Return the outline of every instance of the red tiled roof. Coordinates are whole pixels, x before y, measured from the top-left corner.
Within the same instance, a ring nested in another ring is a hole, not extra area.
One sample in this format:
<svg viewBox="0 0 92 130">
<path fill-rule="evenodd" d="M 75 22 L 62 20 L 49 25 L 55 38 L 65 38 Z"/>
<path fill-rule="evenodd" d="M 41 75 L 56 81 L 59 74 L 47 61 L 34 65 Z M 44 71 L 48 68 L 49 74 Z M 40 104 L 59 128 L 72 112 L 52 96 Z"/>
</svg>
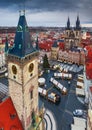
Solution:
<svg viewBox="0 0 92 130">
<path fill-rule="evenodd" d="M 45 51 L 50 51 L 51 49 L 51 45 L 52 47 L 53 42 L 50 38 L 49 40 L 46 40 L 39 42 L 39 48 L 42 49 L 47 50 Z"/>
<path fill-rule="evenodd" d="M 90 88 L 90 92 L 92 93 L 92 85 Z"/>
<path fill-rule="evenodd" d="M 59 49 L 63 49 L 64 51 L 65 45 L 64 47 L 64 42 L 59 42 Z"/>
<path fill-rule="evenodd" d="M 87 37 L 91 37 L 91 35 L 88 31 L 86 34 Z"/>
<path fill-rule="evenodd" d="M 86 75 L 87 79 L 92 79 L 92 63 L 86 63 Z"/>
<path fill-rule="evenodd" d="M 91 44 L 90 39 L 82 39 L 81 41 L 81 45 L 82 44 L 86 46 Z"/>
<path fill-rule="evenodd" d="M 87 51 L 86 60 L 88 62 L 92 62 L 92 47 L 88 46 L 85 47 Z"/>
<path fill-rule="evenodd" d="M 18 117 L 17 113 L 15 109 L 12 101 L 10 97 L 8 97 L 8 98 L 4 100 L 4 101 L 0 103 L 0 129 L 3 128 L 5 130 L 23 130 L 22 125 Z"/>
<path fill-rule="evenodd" d="M 43 41 L 39 42 L 39 48 L 42 49 L 47 50 L 45 51 L 50 51 L 52 46 L 54 42 L 53 40 L 46 40 L 48 41 Z M 59 46 L 60 49 L 64 49 L 64 42 L 59 42 L 58 46 Z"/>
<path fill-rule="evenodd" d="M 40 43 L 39 46 L 40 49 L 43 49 L 49 51 L 51 50 L 51 44 Z"/>
</svg>

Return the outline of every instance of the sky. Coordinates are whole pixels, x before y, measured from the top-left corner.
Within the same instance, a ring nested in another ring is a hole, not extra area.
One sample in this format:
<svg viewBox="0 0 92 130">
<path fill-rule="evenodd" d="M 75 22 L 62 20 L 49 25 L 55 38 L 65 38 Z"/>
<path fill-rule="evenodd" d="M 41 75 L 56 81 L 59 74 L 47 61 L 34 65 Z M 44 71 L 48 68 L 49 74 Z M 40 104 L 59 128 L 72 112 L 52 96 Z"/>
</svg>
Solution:
<svg viewBox="0 0 92 130">
<path fill-rule="evenodd" d="M 78 14 L 80 18 L 80 21 L 81 25 L 92 24 L 92 13 L 91 15 L 92 9 L 92 0 L 0 0 L 0 26 L 17 26 L 18 21 L 19 17 L 19 10 L 25 9 L 26 17 L 28 25 L 29 26 L 46 26 L 63 27 L 61 26 L 65 27 L 67 22 L 68 17 L 69 15 L 71 26 L 75 26 L 75 22 Z"/>
</svg>

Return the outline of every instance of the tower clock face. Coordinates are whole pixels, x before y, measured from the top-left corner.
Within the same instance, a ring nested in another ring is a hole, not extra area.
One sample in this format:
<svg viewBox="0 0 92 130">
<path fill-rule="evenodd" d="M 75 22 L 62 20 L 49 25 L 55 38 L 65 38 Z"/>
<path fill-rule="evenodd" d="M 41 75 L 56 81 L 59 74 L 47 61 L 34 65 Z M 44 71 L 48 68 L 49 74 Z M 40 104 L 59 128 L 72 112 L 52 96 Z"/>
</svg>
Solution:
<svg viewBox="0 0 92 130">
<path fill-rule="evenodd" d="M 12 65 L 12 70 L 13 74 L 17 74 L 17 67 L 14 65 Z"/>
<path fill-rule="evenodd" d="M 32 62 L 29 66 L 28 71 L 31 73 L 32 72 L 34 68 L 34 64 Z"/>
</svg>

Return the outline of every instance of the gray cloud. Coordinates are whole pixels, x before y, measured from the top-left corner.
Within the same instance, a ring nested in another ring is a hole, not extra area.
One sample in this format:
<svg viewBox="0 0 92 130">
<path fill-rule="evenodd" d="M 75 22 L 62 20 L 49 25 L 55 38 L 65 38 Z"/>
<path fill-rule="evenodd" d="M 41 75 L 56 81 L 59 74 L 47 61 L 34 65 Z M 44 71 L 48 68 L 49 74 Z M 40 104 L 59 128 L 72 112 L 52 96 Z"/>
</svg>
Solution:
<svg viewBox="0 0 92 130">
<path fill-rule="evenodd" d="M 7 7 L 11 7 L 13 10 L 14 5 L 16 8 L 23 8 L 24 4 L 25 6 L 25 8 L 33 10 L 37 9 L 38 11 L 42 10 L 46 10 L 50 11 L 57 10 L 65 11 L 65 10 L 67 11 L 68 10 L 72 11 L 70 10 L 77 10 L 75 11 L 82 9 L 83 9 L 87 10 L 91 8 L 92 10 L 92 1 L 90 0 L 74 0 L 76 1 L 72 0 L 4 0 L 0 1 L 0 7 L 6 8 Z"/>
<path fill-rule="evenodd" d="M 80 18 L 81 16 L 80 20 L 83 22 L 88 21 L 92 21 L 92 13 L 91 15 L 92 7 L 92 0 L 74 0 L 76 1 L 72 0 L 1 0 L 0 3 L 0 9 L 6 9 L 11 11 L 9 12 L 17 12 L 19 10 L 24 9 L 24 6 L 26 10 L 29 10 L 29 12 L 34 13 L 49 12 L 53 12 L 53 14 L 56 10 L 56 12 L 60 12 L 64 14 L 65 15 L 59 16 L 59 15 L 57 16 L 61 18 L 60 19 L 64 20 L 66 16 L 65 16 L 66 14 L 70 16 L 72 20 L 73 19 L 75 21 L 74 15 L 77 15 L 79 12 Z"/>
</svg>

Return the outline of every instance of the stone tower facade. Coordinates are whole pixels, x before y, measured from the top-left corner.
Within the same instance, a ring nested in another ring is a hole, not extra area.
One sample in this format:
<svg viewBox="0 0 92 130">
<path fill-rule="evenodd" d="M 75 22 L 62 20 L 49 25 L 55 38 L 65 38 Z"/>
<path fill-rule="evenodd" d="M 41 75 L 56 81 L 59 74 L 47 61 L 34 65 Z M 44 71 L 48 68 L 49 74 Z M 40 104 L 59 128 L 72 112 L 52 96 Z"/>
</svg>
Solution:
<svg viewBox="0 0 92 130">
<path fill-rule="evenodd" d="M 9 94 L 11 97 L 18 114 L 19 117 L 23 125 L 24 129 L 25 130 L 29 130 L 31 127 L 32 122 L 32 118 L 33 114 L 37 114 L 38 112 L 38 59 L 38 50 L 34 49 L 32 45 L 28 28 L 25 16 L 25 11 L 23 14 L 23 11 L 20 15 L 18 24 L 15 37 L 14 44 L 12 48 L 8 50 L 7 58 L 8 64 L 8 72 L 9 90 Z"/>
<path fill-rule="evenodd" d="M 80 23 L 79 16 L 77 16 L 76 25 L 74 28 L 70 27 L 70 20 L 68 16 L 67 26 L 65 30 L 66 37 L 65 38 L 65 49 L 71 49 L 73 47 L 80 47 L 81 37 L 81 30 Z"/>
</svg>

